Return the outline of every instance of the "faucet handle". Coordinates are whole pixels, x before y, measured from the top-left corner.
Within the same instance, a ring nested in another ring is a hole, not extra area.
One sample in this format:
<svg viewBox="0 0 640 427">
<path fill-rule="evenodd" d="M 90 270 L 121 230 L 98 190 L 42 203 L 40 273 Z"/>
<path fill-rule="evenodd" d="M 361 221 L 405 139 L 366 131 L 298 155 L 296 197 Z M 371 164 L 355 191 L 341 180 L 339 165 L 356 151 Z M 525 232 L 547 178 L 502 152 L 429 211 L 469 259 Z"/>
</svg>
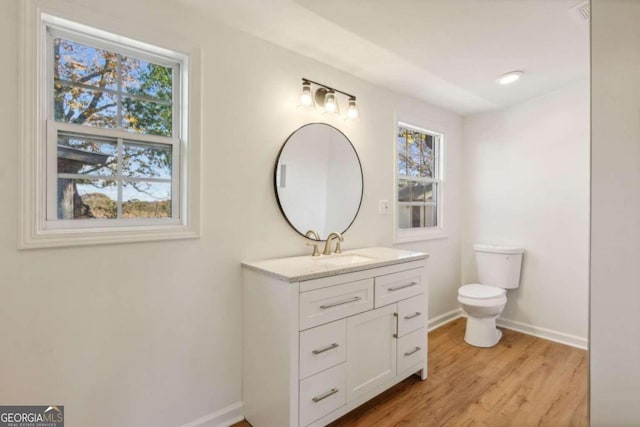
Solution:
<svg viewBox="0 0 640 427">
<path fill-rule="evenodd" d="M 305 233 L 305 237 L 311 240 L 318 241 L 320 240 L 319 233 L 314 230 L 309 230 Z M 319 256 L 320 254 L 317 243 L 306 243 L 307 246 L 313 246 L 313 251 L 312 256 Z"/>
<path fill-rule="evenodd" d="M 309 243 L 311 242 L 305 244 L 308 246 L 313 246 L 313 249 L 312 256 L 320 256 L 319 248 L 317 243 Z"/>
</svg>

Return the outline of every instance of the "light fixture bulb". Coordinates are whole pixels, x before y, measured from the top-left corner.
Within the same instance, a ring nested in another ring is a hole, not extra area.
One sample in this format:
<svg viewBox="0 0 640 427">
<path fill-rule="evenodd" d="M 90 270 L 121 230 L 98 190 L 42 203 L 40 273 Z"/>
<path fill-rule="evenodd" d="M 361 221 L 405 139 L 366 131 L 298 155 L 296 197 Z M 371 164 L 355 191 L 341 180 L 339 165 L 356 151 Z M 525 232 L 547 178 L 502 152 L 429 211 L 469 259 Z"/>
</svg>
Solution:
<svg viewBox="0 0 640 427">
<path fill-rule="evenodd" d="M 346 114 L 347 118 L 347 119 L 354 120 L 358 118 L 359 116 L 359 112 L 357 107 L 356 100 L 355 98 L 350 98 L 348 101 Z"/>
<path fill-rule="evenodd" d="M 301 95 L 300 102 L 302 106 L 310 106 L 312 103 L 312 98 L 310 94 L 308 93 L 304 93 Z"/>
<path fill-rule="evenodd" d="M 303 81 L 303 85 L 302 90 L 300 97 L 300 107 L 305 108 L 312 108 L 314 107 L 313 98 L 311 90 L 310 83 L 306 81 Z"/>
<path fill-rule="evenodd" d="M 523 73 L 522 71 L 513 71 L 502 75 L 502 76 L 498 77 L 497 82 L 501 85 L 505 85 L 510 84 L 518 80 L 519 80 Z"/>
<path fill-rule="evenodd" d="M 330 91 L 326 93 L 325 98 L 324 106 L 325 110 L 327 113 L 336 114 L 338 113 L 338 106 L 336 97 L 335 93 Z"/>
</svg>

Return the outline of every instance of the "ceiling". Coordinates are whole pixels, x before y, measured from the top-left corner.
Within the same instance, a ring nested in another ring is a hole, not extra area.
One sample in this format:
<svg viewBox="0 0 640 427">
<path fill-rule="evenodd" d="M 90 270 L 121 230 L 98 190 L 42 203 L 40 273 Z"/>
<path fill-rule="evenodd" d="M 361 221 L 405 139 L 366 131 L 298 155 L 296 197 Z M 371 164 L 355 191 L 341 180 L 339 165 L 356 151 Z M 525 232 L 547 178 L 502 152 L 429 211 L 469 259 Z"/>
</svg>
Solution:
<svg viewBox="0 0 640 427">
<path fill-rule="evenodd" d="M 184 4 L 192 7 L 216 20 L 288 49 L 328 64 L 368 81 L 465 115 L 507 107 L 557 89 L 574 81 L 587 78 L 589 69 L 589 27 L 587 22 L 581 22 L 569 11 L 580 0 L 276 0 L 245 0 L 239 1 L 179 0 Z M 501 86 L 496 83 L 497 76 L 513 70 L 524 70 L 523 79 L 511 85 Z"/>
</svg>

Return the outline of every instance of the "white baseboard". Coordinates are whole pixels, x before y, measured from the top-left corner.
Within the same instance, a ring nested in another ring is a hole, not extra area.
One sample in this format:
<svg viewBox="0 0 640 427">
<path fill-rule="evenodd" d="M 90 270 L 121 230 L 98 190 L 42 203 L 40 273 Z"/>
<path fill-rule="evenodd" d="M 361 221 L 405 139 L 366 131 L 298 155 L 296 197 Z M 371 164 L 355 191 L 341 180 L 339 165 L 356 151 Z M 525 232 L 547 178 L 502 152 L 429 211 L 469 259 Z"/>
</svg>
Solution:
<svg viewBox="0 0 640 427">
<path fill-rule="evenodd" d="M 549 329 L 502 318 L 498 318 L 496 322 L 498 326 L 541 338 L 556 342 L 574 347 L 585 350 L 588 350 L 588 340 L 585 338 Z"/>
<path fill-rule="evenodd" d="M 445 313 L 428 320 L 428 331 L 430 332 L 438 328 L 443 326 L 448 323 L 458 318 L 463 316 L 462 309 L 458 308 Z"/>
<path fill-rule="evenodd" d="M 227 407 L 182 425 L 181 427 L 227 427 L 244 419 L 243 412 L 243 402 L 237 402 Z"/>
</svg>

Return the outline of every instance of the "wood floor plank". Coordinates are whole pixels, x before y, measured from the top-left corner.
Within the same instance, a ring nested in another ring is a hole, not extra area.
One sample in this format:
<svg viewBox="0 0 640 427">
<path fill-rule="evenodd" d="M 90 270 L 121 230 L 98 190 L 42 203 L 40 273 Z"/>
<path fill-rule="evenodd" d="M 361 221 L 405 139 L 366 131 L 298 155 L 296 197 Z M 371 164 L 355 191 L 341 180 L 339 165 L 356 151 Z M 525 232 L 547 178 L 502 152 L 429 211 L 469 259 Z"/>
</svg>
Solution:
<svg viewBox="0 0 640 427">
<path fill-rule="evenodd" d="M 407 379 L 332 423 L 330 427 L 462 427 L 466 426 L 481 427 L 577 427 L 588 426 L 587 409 L 588 357 L 585 351 L 509 330 L 503 330 L 503 338 L 497 346 L 486 349 L 473 347 L 463 342 L 465 319 L 459 319 L 429 333 L 429 378 L 422 382 L 415 376 Z M 233 427 L 250 427 L 249 423 L 242 421 Z"/>
</svg>

